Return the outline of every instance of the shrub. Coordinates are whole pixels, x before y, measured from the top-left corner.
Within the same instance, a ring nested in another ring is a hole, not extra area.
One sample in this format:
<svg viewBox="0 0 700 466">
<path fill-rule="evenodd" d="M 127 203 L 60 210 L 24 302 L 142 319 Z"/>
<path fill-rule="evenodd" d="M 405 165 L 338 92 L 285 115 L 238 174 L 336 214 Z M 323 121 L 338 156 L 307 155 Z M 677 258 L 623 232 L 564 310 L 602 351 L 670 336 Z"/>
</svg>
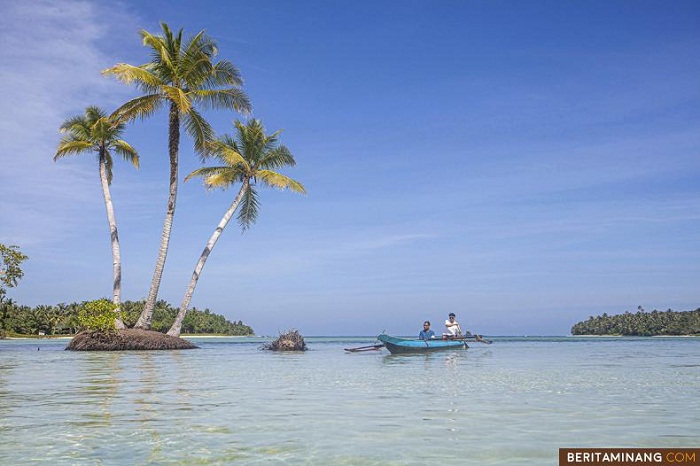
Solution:
<svg viewBox="0 0 700 466">
<path fill-rule="evenodd" d="M 90 333 L 112 333 L 116 332 L 115 319 L 115 315 L 116 305 L 106 299 L 97 300 L 86 302 L 78 314 L 78 324 L 81 329 Z"/>
</svg>

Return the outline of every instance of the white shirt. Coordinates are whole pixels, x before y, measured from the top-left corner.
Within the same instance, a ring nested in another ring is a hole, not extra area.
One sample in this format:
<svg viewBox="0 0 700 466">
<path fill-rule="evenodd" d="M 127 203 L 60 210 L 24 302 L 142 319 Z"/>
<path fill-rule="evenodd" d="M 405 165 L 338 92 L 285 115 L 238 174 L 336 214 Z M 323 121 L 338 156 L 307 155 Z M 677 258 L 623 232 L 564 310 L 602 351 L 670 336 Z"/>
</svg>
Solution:
<svg viewBox="0 0 700 466">
<path fill-rule="evenodd" d="M 448 318 L 445 322 L 447 333 L 448 334 L 453 336 L 457 336 L 460 332 L 460 328 L 459 324 L 456 320 L 452 321 L 451 322 Z"/>
</svg>

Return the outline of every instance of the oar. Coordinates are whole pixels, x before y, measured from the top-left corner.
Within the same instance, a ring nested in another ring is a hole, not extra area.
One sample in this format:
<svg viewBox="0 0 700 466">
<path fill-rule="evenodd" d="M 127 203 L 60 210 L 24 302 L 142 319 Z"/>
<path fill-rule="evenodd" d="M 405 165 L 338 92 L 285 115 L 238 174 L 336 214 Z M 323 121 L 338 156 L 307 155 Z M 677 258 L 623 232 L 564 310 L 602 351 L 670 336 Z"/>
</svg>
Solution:
<svg viewBox="0 0 700 466">
<path fill-rule="evenodd" d="M 475 334 L 473 335 L 476 341 L 486 344 L 492 344 L 493 342 L 494 341 L 490 340 L 483 339 L 483 337 L 479 335 Z"/>
<path fill-rule="evenodd" d="M 377 344 L 373 345 L 365 346 L 353 348 L 345 348 L 345 351 L 352 352 L 356 352 L 371 351 L 378 350 L 384 347 L 384 344 Z"/>
<path fill-rule="evenodd" d="M 459 332 L 459 333 L 462 337 L 464 339 L 474 338 L 475 341 L 480 342 L 486 344 L 492 344 L 493 342 L 494 341 L 490 340 L 483 339 L 483 337 L 477 334 L 471 334 L 469 331 L 470 335 L 469 336 L 463 335 L 460 327 Z"/>
</svg>

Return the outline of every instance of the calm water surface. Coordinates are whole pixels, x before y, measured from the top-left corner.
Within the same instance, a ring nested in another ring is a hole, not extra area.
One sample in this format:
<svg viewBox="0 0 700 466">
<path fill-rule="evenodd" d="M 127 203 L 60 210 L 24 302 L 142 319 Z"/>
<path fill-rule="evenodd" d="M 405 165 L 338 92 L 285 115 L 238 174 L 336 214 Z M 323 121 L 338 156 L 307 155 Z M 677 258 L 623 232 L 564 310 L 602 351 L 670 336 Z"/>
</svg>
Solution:
<svg viewBox="0 0 700 466">
<path fill-rule="evenodd" d="M 563 338 L 496 338 L 493 345 L 473 344 L 468 351 L 449 351 L 425 355 L 391 356 L 385 351 L 346 354 L 342 348 L 376 343 L 374 338 L 306 338 L 310 351 L 298 354 L 280 354 L 257 350 L 262 339 L 194 339 L 201 349 L 177 352 L 80 353 L 63 351 L 66 340 L 0 340 L 0 464 L 81 464 L 123 465 L 200 464 L 422 465 L 429 461 L 444 465 L 556 465 L 559 447 L 700 447 L 700 338 L 603 339 Z"/>
</svg>

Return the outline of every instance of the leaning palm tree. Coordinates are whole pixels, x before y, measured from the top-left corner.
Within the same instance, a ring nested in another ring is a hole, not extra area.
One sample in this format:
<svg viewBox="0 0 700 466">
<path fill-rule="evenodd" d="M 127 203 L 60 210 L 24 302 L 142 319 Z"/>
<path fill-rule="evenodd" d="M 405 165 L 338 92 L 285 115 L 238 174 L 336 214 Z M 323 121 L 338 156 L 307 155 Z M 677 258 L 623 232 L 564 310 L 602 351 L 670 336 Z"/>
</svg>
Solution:
<svg viewBox="0 0 700 466">
<path fill-rule="evenodd" d="M 148 117 L 165 105 L 169 106 L 169 150 L 170 166 L 169 193 L 159 251 L 153 276 L 145 306 L 135 326 L 139 328 L 150 328 L 153 313 L 165 264 L 175 210 L 178 185 L 178 160 L 181 123 L 193 138 L 195 149 L 203 154 L 205 144 L 213 135 L 213 130 L 194 106 L 198 104 L 206 108 L 224 108 L 246 113 L 251 109 L 247 96 L 240 88 L 243 82 L 239 72 L 235 66 L 227 61 L 214 62 L 214 58 L 218 52 L 216 43 L 202 31 L 184 42 L 181 29 L 174 35 L 166 23 L 161 23 L 162 35 L 154 35 L 142 29 L 143 44 L 151 49 L 151 62 L 138 66 L 121 63 L 102 72 L 115 76 L 124 83 L 133 83 L 145 94 L 122 105 L 114 114 L 122 121 Z"/>
<path fill-rule="evenodd" d="M 67 119 L 60 128 L 61 133 L 67 133 L 60 141 L 54 160 L 70 155 L 76 155 L 88 153 L 97 153 L 100 180 L 108 218 L 113 258 L 113 302 L 117 307 L 117 315 L 116 320 L 118 328 L 124 328 L 119 312 L 121 297 L 121 260 L 118 233 L 110 190 L 113 174 L 112 170 L 113 164 L 112 152 L 119 155 L 138 169 L 139 163 L 139 157 L 136 150 L 128 143 L 120 138 L 125 125 L 115 121 L 108 117 L 105 111 L 95 106 L 86 107 L 85 114 Z"/>
<path fill-rule="evenodd" d="M 186 180 L 196 176 L 203 177 L 205 185 L 209 188 L 220 188 L 225 189 L 235 183 L 240 182 L 241 186 L 236 196 L 207 243 L 195 267 L 188 287 L 175 320 L 168 332 L 172 336 L 179 336 L 186 313 L 199 278 L 206 261 L 220 236 L 238 207 L 241 207 L 237 218 L 244 232 L 256 221 L 260 205 L 256 188 L 258 182 L 264 185 L 305 194 L 305 189 L 302 184 L 275 171 L 279 168 L 296 165 L 295 159 L 287 147 L 278 143 L 279 130 L 271 135 L 266 135 L 264 128 L 259 120 L 251 120 L 247 125 L 236 120 L 237 138 L 225 135 L 207 145 L 210 154 L 221 162 L 220 166 L 200 168 L 191 173 Z"/>
</svg>

